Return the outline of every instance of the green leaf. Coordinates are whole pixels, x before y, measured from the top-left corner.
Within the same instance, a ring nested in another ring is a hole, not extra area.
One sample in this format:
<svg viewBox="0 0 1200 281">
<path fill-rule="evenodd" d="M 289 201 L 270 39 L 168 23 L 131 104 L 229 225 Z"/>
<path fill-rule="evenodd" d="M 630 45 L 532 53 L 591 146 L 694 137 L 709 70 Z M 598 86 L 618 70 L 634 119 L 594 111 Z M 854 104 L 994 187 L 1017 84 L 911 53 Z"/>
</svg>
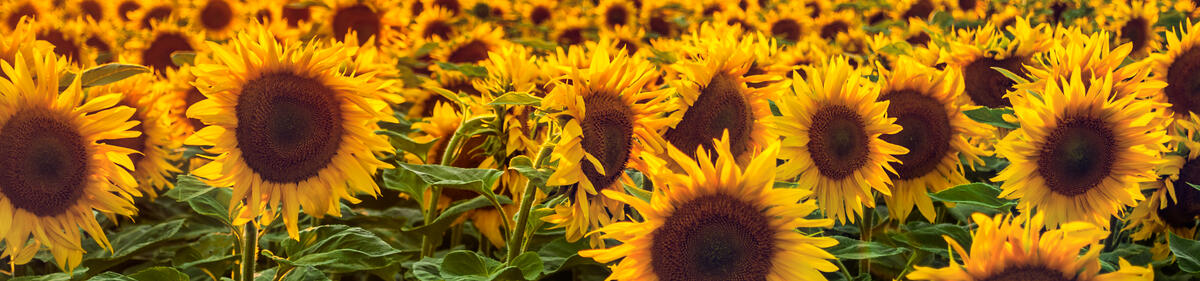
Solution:
<svg viewBox="0 0 1200 281">
<path fill-rule="evenodd" d="M 1188 185 L 1197 190 L 1200 191 L 1200 185 L 1189 183 L 1191 182 L 1186 182 L 1187 184 Z"/>
<path fill-rule="evenodd" d="M 587 239 L 581 239 L 573 243 L 568 241 L 563 237 L 559 237 L 542 246 L 538 251 L 544 265 L 545 274 L 548 275 L 564 271 L 568 271 L 576 267 L 589 266 L 604 267 L 590 258 L 580 257 L 577 253 L 582 250 L 590 249 Z"/>
<path fill-rule="evenodd" d="M 977 122 L 994 126 L 999 128 L 1014 129 L 1019 128 L 1019 124 L 1009 122 L 1003 119 L 1002 115 L 1012 115 L 1014 111 L 1010 108 L 999 108 L 995 109 L 986 107 L 980 107 L 980 108 L 964 111 L 964 114 L 971 119 Z"/>
<path fill-rule="evenodd" d="M 372 233 L 361 228 L 342 225 L 326 225 L 304 230 L 299 233 L 300 240 L 285 240 L 281 243 L 283 251 L 287 255 L 286 259 L 268 256 L 280 263 L 296 267 L 313 267 L 327 273 L 343 273 L 378 269 L 393 265 L 400 260 L 402 252 L 394 248 Z"/>
<path fill-rule="evenodd" d="M 828 252 L 840 259 L 851 259 L 855 260 L 866 259 L 871 259 L 900 254 L 905 252 L 909 249 L 892 247 L 876 242 L 865 242 L 841 236 L 833 236 L 840 244 L 827 249 Z"/>
<path fill-rule="evenodd" d="M 189 65 L 193 65 L 196 56 L 196 52 L 180 51 L 176 51 L 171 54 L 170 57 L 174 65 L 181 67 Z"/>
<path fill-rule="evenodd" d="M 211 271 L 221 270 L 228 266 L 232 266 L 233 262 L 238 256 L 232 253 L 233 247 L 238 241 L 233 235 L 224 233 L 202 236 L 198 241 L 190 243 L 185 247 L 179 250 L 171 260 L 172 265 L 177 268 L 184 269 L 195 267 L 205 268 Z"/>
<path fill-rule="evenodd" d="M 883 46 L 876 52 L 889 54 L 894 55 L 902 55 L 911 53 L 912 47 L 908 42 L 904 41 L 900 41 Z"/>
<path fill-rule="evenodd" d="M 137 74 L 146 73 L 150 72 L 150 69 L 141 65 L 110 63 L 84 70 L 80 80 L 80 87 L 86 88 L 105 85 L 119 81 Z M 69 73 L 60 78 L 59 91 L 65 91 L 70 84 L 75 78 L 75 74 Z"/>
<path fill-rule="evenodd" d="M 1001 74 L 1019 84 L 1023 84 L 1030 83 L 1030 81 L 1006 69 L 999 67 L 991 67 L 991 69 L 1001 73 Z"/>
<path fill-rule="evenodd" d="M 496 98 L 487 105 L 531 105 L 536 106 L 540 105 L 542 99 L 525 92 L 509 92 Z"/>
<path fill-rule="evenodd" d="M 921 221 L 908 222 L 901 231 L 888 233 L 892 239 L 916 249 L 944 256 L 948 254 L 948 245 L 943 236 L 947 236 L 956 241 L 966 248 L 969 248 L 972 240 L 968 229 L 964 226 L 953 224 L 944 223 L 940 224 L 931 224 Z"/>
<path fill-rule="evenodd" d="M 458 203 L 444 210 L 433 221 L 419 227 L 411 228 L 405 227 L 401 229 L 406 232 L 416 232 L 428 235 L 440 235 L 446 231 L 449 227 L 459 216 L 468 211 L 493 205 L 485 196 L 478 196 L 472 199 Z M 500 204 L 512 204 L 511 199 L 503 196 L 498 197 Z"/>
<path fill-rule="evenodd" d="M 167 267 L 152 267 L 127 276 L 139 281 L 189 281 L 189 277 L 185 274 L 173 268 Z"/>
<path fill-rule="evenodd" d="M 492 190 L 492 188 L 502 173 L 500 170 L 492 169 L 462 168 L 439 165 L 424 165 L 416 164 L 398 163 L 398 169 L 403 169 L 414 174 L 427 185 L 466 190 L 473 191 L 482 195 L 496 208 L 501 208 L 502 204 Z"/>
<path fill-rule="evenodd" d="M 1006 208 L 1017 204 L 1013 201 L 998 199 L 1001 190 L 986 183 L 971 183 L 957 186 L 935 193 L 929 193 L 930 197 L 939 201 L 946 202 L 972 204 L 999 209 Z"/>
<path fill-rule="evenodd" d="M 384 187 L 402 192 L 417 202 L 425 202 L 424 196 L 425 190 L 429 187 L 416 173 L 402 169 L 388 169 L 383 171 L 382 176 Z"/>
<path fill-rule="evenodd" d="M 477 276 L 481 279 L 490 275 L 489 267 L 496 267 L 499 263 L 486 257 L 481 257 L 477 252 L 462 250 L 447 253 L 443 260 L 440 269 L 441 276 L 447 278 L 458 277 Z"/>
<path fill-rule="evenodd" d="M 228 204 L 231 200 L 232 194 L 232 190 L 228 188 L 219 188 L 210 186 L 191 175 L 181 175 L 177 177 L 176 186 L 164 194 L 166 197 L 174 199 L 179 202 L 187 203 L 196 213 L 213 218 L 227 225 L 232 225 Z"/>
<path fill-rule="evenodd" d="M 407 135 L 398 132 L 387 130 L 383 130 L 375 132 L 377 134 L 387 135 L 392 146 L 401 151 L 407 152 L 417 156 L 421 161 L 426 161 L 429 150 L 436 144 L 436 141 L 431 141 L 422 143 L 412 139 Z"/>
<path fill-rule="evenodd" d="M 510 160 L 508 167 L 509 170 L 514 170 L 520 173 L 527 178 L 530 182 L 532 184 L 540 189 L 546 186 L 545 182 L 552 173 L 549 169 L 534 169 L 532 161 L 529 157 L 523 155 L 519 155 Z"/>
<path fill-rule="evenodd" d="M 483 78 L 487 77 L 488 73 L 486 68 L 482 66 L 471 64 L 458 64 L 443 62 L 436 62 L 437 65 L 444 70 L 457 71 L 463 74 L 468 77 Z"/>
<path fill-rule="evenodd" d="M 111 272 L 105 272 L 88 279 L 88 281 L 140 281 L 118 273 Z M 55 275 L 50 275 L 42 276 L 45 278 L 33 279 L 28 279 L 16 278 L 11 280 L 69 280 L 69 277 L 62 273 L 56 273 L 58 274 L 62 274 L 63 279 L 51 278 L 47 278 Z"/>
<path fill-rule="evenodd" d="M 1116 246 L 1112 251 L 1101 253 L 1100 258 L 1106 265 L 1111 266 L 1119 265 L 1119 259 L 1124 258 L 1133 265 L 1144 266 L 1150 263 L 1154 257 L 1150 247 L 1142 245 L 1129 243 L 1124 243 Z M 1110 250 L 1106 248 L 1105 250 Z"/>
<path fill-rule="evenodd" d="M 413 275 L 419 280 L 424 281 L 438 281 L 443 280 L 440 273 L 440 268 L 444 258 L 426 257 L 421 260 L 414 263 L 412 271 Z"/>
<path fill-rule="evenodd" d="M 1169 233 L 1168 241 L 1169 247 L 1176 257 L 1177 264 L 1182 271 L 1190 273 L 1200 273 L 1200 242 L 1177 236 L 1175 233 Z"/>
<path fill-rule="evenodd" d="M 319 270 L 312 267 L 290 267 L 287 272 L 281 273 L 284 274 L 281 281 L 329 281 L 331 279 Z M 274 281 L 280 267 L 276 267 L 261 271 L 256 273 L 254 280 L 257 281 Z"/>
<path fill-rule="evenodd" d="M 545 268 L 542 260 L 536 252 L 527 252 L 520 255 L 509 264 L 518 268 L 519 268 L 525 280 L 534 280 L 541 275 Z"/>
</svg>

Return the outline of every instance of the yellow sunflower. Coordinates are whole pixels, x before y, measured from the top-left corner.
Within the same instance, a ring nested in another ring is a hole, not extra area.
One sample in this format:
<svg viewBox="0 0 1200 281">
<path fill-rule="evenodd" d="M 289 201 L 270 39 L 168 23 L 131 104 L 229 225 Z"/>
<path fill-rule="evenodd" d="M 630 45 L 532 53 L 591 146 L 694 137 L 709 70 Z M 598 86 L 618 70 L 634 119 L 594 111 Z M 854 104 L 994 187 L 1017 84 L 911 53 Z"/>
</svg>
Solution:
<svg viewBox="0 0 1200 281">
<path fill-rule="evenodd" d="M 881 69 L 879 100 L 888 102 L 887 117 L 896 118 L 895 123 L 903 128 L 899 133 L 881 136 L 881 140 L 907 148 L 909 153 L 896 156 L 901 162 L 893 166 L 896 172 L 892 177 L 894 185 L 891 196 L 885 197 L 892 218 L 903 221 L 907 218 L 914 205 L 928 221 L 934 222 L 936 214 L 932 201 L 926 194 L 969 182 L 964 176 L 960 158 L 969 163 L 983 163 L 979 156 L 986 153 L 970 143 L 967 139 L 991 136 L 991 131 L 966 117 L 962 112 L 964 106 L 956 102 L 962 90 L 962 81 L 951 73 L 934 69 L 903 56 L 890 71 Z"/>
<path fill-rule="evenodd" d="M 111 246 L 95 217 L 97 212 L 111 218 L 116 215 L 131 216 L 137 212 L 132 203 L 132 196 L 138 196 L 137 183 L 125 169 L 134 167 L 128 156 L 131 150 L 99 142 L 139 136 L 137 132 L 128 130 L 139 123 L 129 120 L 135 109 L 117 105 L 120 95 L 100 95 L 83 102 L 85 95 L 80 87 L 80 76 L 76 76 L 63 93 L 59 92 L 59 80 L 66 64 L 47 50 L 30 48 L 17 53 L 13 63 L 1 62 L 5 76 L 0 79 L 0 165 L 5 167 L 0 174 L 0 237 L 6 246 L 1 256 L 8 257 L 12 264 L 28 263 L 42 246 L 48 248 L 58 266 L 69 273 L 82 262 L 81 229 L 94 239 L 101 247 L 111 250 Z"/>
<path fill-rule="evenodd" d="M 890 195 L 891 178 L 885 171 L 897 173 L 889 162 L 898 162 L 896 155 L 908 153 L 906 148 L 884 141 L 881 135 L 901 132 L 901 126 L 895 124 L 895 118 L 887 117 L 888 101 L 879 101 L 879 90 L 869 85 L 861 70 L 850 67 L 846 58 L 840 56 L 831 59 L 827 65 L 819 69 L 807 68 L 807 78 L 793 77 L 793 95 L 783 95 L 776 104 L 782 116 L 775 117 L 773 130 L 784 138 L 779 158 L 787 161 L 777 169 L 781 178 L 797 178 L 800 188 L 811 189 L 824 214 L 841 222 L 853 223 L 862 211 L 863 206 L 875 207 L 873 190 L 885 195 Z"/>
<path fill-rule="evenodd" d="M 456 27 L 453 23 L 453 14 L 445 9 L 435 8 L 434 9 L 426 10 L 416 17 L 414 27 L 412 27 L 410 37 L 417 39 L 433 41 L 442 41 L 451 39 L 457 35 Z"/>
<path fill-rule="evenodd" d="M 36 21 L 41 19 L 41 17 L 50 17 L 55 15 L 50 14 L 53 9 L 47 5 L 51 2 L 36 0 L 19 0 L 8 2 L 2 7 L 0 7 L 0 16 L 4 20 L 5 26 L 5 31 L 10 31 L 14 30 L 20 25 L 22 18 L 30 18 L 31 21 Z"/>
<path fill-rule="evenodd" d="M 151 28 L 137 31 L 124 43 L 123 50 L 120 59 L 128 62 L 146 66 L 162 77 L 172 77 L 179 67 L 171 58 L 172 54 L 179 52 L 188 52 L 203 53 L 206 48 L 203 44 L 205 36 L 203 31 L 197 31 L 188 27 L 183 27 L 173 24 L 155 22 Z"/>
<path fill-rule="evenodd" d="M 776 100 L 776 93 L 784 90 L 783 84 L 772 84 L 754 88 L 748 87 L 747 83 L 767 82 L 770 77 L 765 75 L 747 75 L 755 59 L 753 51 L 763 42 L 753 37 L 738 38 L 733 34 L 738 30 L 731 28 L 716 29 L 713 24 L 705 24 L 698 33 L 694 33 L 689 37 L 685 52 L 693 54 L 691 59 L 680 61 L 671 66 L 680 74 L 675 78 L 668 78 L 668 82 L 682 97 L 675 100 L 679 110 L 671 114 L 671 118 L 679 121 L 663 133 L 663 138 L 682 151 L 690 153 L 700 147 L 711 151 L 714 139 L 719 138 L 724 130 L 730 133 L 732 145 L 731 150 L 735 157 L 745 161 L 752 152 L 762 149 L 778 138 L 769 130 L 771 113 L 768 100 Z"/>
<path fill-rule="evenodd" d="M 392 167 L 376 158 L 393 149 L 384 136 L 375 134 L 377 121 L 394 119 L 386 112 L 387 104 L 379 100 L 373 91 L 379 88 L 365 75 L 337 73 L 338 65 L 348 59 L 337 44 L 328 47 L 294 42 L 279 43 L 261 25 L 254 25 L 248 33 L 240 34 L 225 46 L 209 42 L 215 60 L 211 63 L 199 63 L 193 70 L 197 78 L 194 84 L 206 98 L 188 108 L 187 115 L 202 121 L 206 125 L 186 140 L 189 145 L 212 146 L 208 151 L 217 155 L 212 162 L 191 171 L 212 185 L 233 188 L 232 209 L 244 204 L 234 223 L 239 225 L 259 217 L 261 213 L 274 214 L 279 207 L 289 234 L 294 240 L 298 238 L 297 216 L 301 209 L 311 217 L 340 216 L 339 199 L 358 202 L 352 195 L 363 193 L 378 194 L 379 190 L 371 175 L 378 169 Z M 264 214 L 260 222 L 268 222 L 274 217 Z"/>
<path fill-rule="evenodd" d="M 1114 1 L 1096 11 L 1103 11 L 1104 16 L 1098 17 L 1100 27 L 1109 31 L 1114 32 L 1120 43 L 1132 43 L 1132 48 L 1130 55 L 1137 58 L 1144 57 L 1151 52 L 1161 47 L 1161 39 L 1157 32 L 1165 31 L 1165 28 L 1155 26 L 1158 21 L 1159 9 L 1155 0 L 1144 1 L 1140 0 L 1132 1 Z"/>
<path fill-rule="evenodd" d="M 997 155 L 1007 159 L 1012 163 L 992 180 L 999 182 L 1003 180 L 1001 198 L 1020 199 L 1018 206 L 1024 213 L 1036 208 L 1038 212 L 1046 215 L 1048 225 L 1054 226 L 1073 221 L 1085 221 L 1107 227 L 1111 216 L 1120 214 L 1126 206 L 1133 206 L 1145 197 L 1141 194 L 1139 184 L 1155 180 L 1153 172 L 1169 139 L 1162 128 L 1166 119 L 1161 117 L 1157 103 L 1132 96 L 1117 97 L 1112 93 L 1113 73 L 1100 74 L 1088 84 L 1083 83 L 1078 69 L 1066 80 L 1051 79 L 1044 88 L 1025 98 L 1014 100 L 1014 112 L 1021 127 L 1005 136 L 996 146 Z"/>
<path fill-rule="evenodd" d="M 163 87 L 157 87 L 153 74 L 140 74 L 105 86 L 88 89 L 92 96 L 102 96 L 110 94 L 118 94 L 123 96 L 117 104 L 137 109 L 131 120 L 140 122 L 131 130 L 141 132 L 138 137 L 101 142 L 111 145 L 125 148 L 138 152 L 130 155 L 133 164 L 132 171 L 133 176 L 140 183 L 139 188 L 150 197 L 155 197 L 158 190 L 173 187 L 174 174 L 183 172 L 175 165 L 181 158 L 181 154 L 177 150 L 183 143 L 183 131 L 176 129 L 183 122 L 180 115 L 171 113 L 172 105 L 164 97 L 168 94 Z"/>
<path fill-rule="evenodd" d="M 1108 236 L 1108 232 L 1088 222 L 1071 222 L 1044 232 L 1043 215 L 1039 213 L 1031 217 L 1027 215 L 1010 217 L 998 215 L 992 218 L 977 213 L 971 217 L 979 227 L 974 231 L 969 253 L 956 240 L 944 237 L 951 247 L 963 260 L 961 265 L 951 258 L 951 265 L 943 268 L 915 266 L 915 270 L 905 277 L 914 280 L 958 281 L 993 280 L 1073 280 L 1080 281 L 1153 280 L 1154 270 L 1145 267 L 1133 266 L 1123 258 L 1119 259 L 1120 270 L 1110 273 L 1100 274 L 1101 265 L 1099 256 L 1104 245 L 1099 242 Z"/>
<path fill-rule="evenodd" d="M 806 17 L 806 11 L 811 8 L 798 1 L 794 2 L 786 2 L 766 13 L 757 29 L 766 32 L 775 37 L 781 39 L 786 43 L 796 43 L 801 41 L 805 35 L 811 28 L 812 20 Z"/>
<path fill-rule="evenodd" d="M 662 141 L 658 134 L 671 122 L 664 115 L 671 110 L 672 104 L 665 102 L 669 90 L 645 91 L 643 86 L 649 82 L 653 68 L 648 62 L 631 58 L 625 52 L 613 52 L 605 48 L 592 51 L 589 66 L 572 71 L 563 78 L 544 99 L 541 106 L 544 111 L 554 112 L 551 117 L 565 120 L 561 125 L 561 132 L 550 159 L 557 162 L 557 169 L 547 180 L 548 186 L 561 186 L 569 200 L 553 208 L 555 213 L 543 219 L 566 229 L 566 236 L 569 241 L 576 241 L 593 230 L 623 217 L 623 204 L 597 195 L 602 190 L 611 189 L 620 190 L 622 182 L 633 184 L 624 171 L 629 167 L 642 167 L 639 156 L 643 151 L 662 152 Z M 592 235 L 592 246 L 600 243 L 598 236 Z"/>
<path fill-rule="evenodd" d="M 647 175 L 656 185 L 649 202 L 618 191 L 604 190 L 604 195 L 631 206 L 642 216 L 642 222 L 619 222 L 601 228 L 605 238 L 617 240 L 623 244 L 610 248 L 579 251 L 580 255 L 606 263 L 621 259 L 612 269 L 610 280 L 826 280 L 821 272 L 833 272 L 839 268 L 829 261 L 837 258 L 822 249 L 837 245 L 837 241 L 830 237 L 810 236 L 795 230 L 802 227 L 828 228 L 833 225 L 832 220 L 805 218 L 818 208 L 811 200 L 803 200 L 810 194 L 809 190 L 772 188 L 775 177 L 775 160 L 780 144 L 774 143 L 752 159 L 743 170 L 730 151 L 728 137 L 718 142 L 711 159 L 708 150 L 696 149 L 697 161 L 674 148 L 668 149 L 675 166 L 683 166 L 684 174 L 660 167 L 648 170 Z"/>
<path fill-rule="evenodd" d="M 520 13 L 520 17 L 526 22 L 536 26 L 540 26 L 548 23 L 552 23 L 557 17 L 559 0 L 532 0 L 530 1 L 518 1 L 516 10 Z"/>
<path fill-rule="evenodd" d="M 150 30 L 156 25 L 177 25 L 178 22 L 191 16 L 183 14 L 185 7 L 169 1 L 140 0 L 142 7 L 139 9 L 131 11 L 126 14 L 131 20 L 134 25 L 129 25 L 131 30 L 137 29 Z"/>
<path fill-rule="evenodd" d="M 320 15 L 313 14 L 313 18 L 323 21 L 322 34 L 340 41 L 344 39 L 352 29 L 356 35 L 359 42 L 366 42 L 370 37 L 375 37 L 375 42 L 382 46 L 389 46 L 398 39 L 398 33 L 403 32 L 402 27 L 408 24 L 407 19 L 399 16 L 405 10 L 393 0 L 367 0 L 363 1 L 351 0 L 324 0 L 328 9 L 319 9 Z"/>
<path fill-rule="evenodd" d="M 36 40 L 36 36 L 33 27 L 33 25 L 29 19 L 25 19 L 10 31 L 0 38 L 0 61 L 7 62 L 11 64 L 15 64 L 16 54 L 21 51 L 30 52 L 30 49 L 39 49 L 39 51 L 51 52 L 53 45 L 41 40 Z M 26 61 L 33 58 L 25 56 Z M 33 64 L 29 61 L 28 64 Z"/>
<path fill-rule="evenodd" d="M 1036 56 L 1033 62 L 1025 67 L 1031 82 L 1016 84 L 1014 88 L 1036 91 L 1044 88 L 1049 81 L 1069 79 L 1071 74 L 1077 71 L 1081 71 L 1081 80 L 1088 84 L 1095 80 L 1104 78 L 1097 76 L 1112 72 L 1113 76 L 1113 94 L 1118 97 L 1129 95 L 1144 97 L 1155 95 L 1165 84 L 1158 82 L 1143 82 L 1150 74 L 1150 68 L 1134 65 L 1122 67 L 1123 63 L 1133 49 L 1132 43 L 1124 43 L 1112 49 L 1110 33 L 1103 31 L 1086 35 L 1077 29 L 1065 31 L 1063 42 Z M 1013 93 L 1022 93 L 1020 90 Z"/>
<path fill-rule="evenodd" d="M 1136 206 L 1126 218 L 1128 224 L 1124 230 L 1134 230 L 1129 236 L 1136 241 L 1152 240 L 1154 246 L 1152 252 L 1155 260 L 1167 259 L 1171 252 L 1169 248 L 1168 232 L 1183 237 L 1194 237 L 1197 229 L 1197 222 L 1200 215 L 1200 191 L 1190 186 L 1195 183 L 1200 183 L 1200 161 L 1196 159 L 1200 152 L 1193 149 L 1189 155 L 1167 154 L 1157 170 L 1160 180 L 1144 185 L 1153 192 L 1150 198 Z M 1184 140 L 1193 146 L 1198 144 L 1191 140 Z"/>
<path fill-rule="evenodd" d="M 50 43 L 54 48 L 54 52 L 58 55 L 63 56 L 74 65 L 84 67 L 92 66 L 96 64 L 97 53 L 94 49 L 85 45 L 86 39 L 84 35 L 86 23 L 78 19 L 72 20 L 64 20 L 57 17 L 45 17 L 33 23 L 33 28 L 36 33 L 36 38 Z"/>
<path fill-rule="evenodd" d="M 593 10 L 595 17 L 599 19 L 599 24 L 605 28 L 614 29 L 623 26 L 631 25 L 637 18 L 637 10 L 629 0 L 600 0 L 599 3 Z"/>
<path fill-rule="evenodd" d="M 487 23 L 482 23 L 474 26 L 476 27 L 469 32 L 456 37 L 442 45 L 435 51 L 430 54 L 433 59 L 437 61 L 455 64 L 476 64 L 487 59 L 490 52 L 495 51 L 508 42 L 504 38 L 504 32 L 503 27 L 497 26 Z M 429 67 L 434 71 L 440 71 L 440 66 L 435 64 Z"/>
<path fill-rule="evenodd" d="M 147 5 L 143 5 L 143 0 L 114 0 L 110 6 L 108 7 L 115 18 L 120 21 L 114 21 L 122 25 L 134 22 L 133 14 Z"/>
<path fill-rule="evenodd" d="M 1017 18 L 1016 22 L 1008 31 L 1014 35 L 1012 39 L 1007 38 L 1001 29 L 990 23 L 977 29 L 962 30 L 948 35 L 946 39 L 953 39 L 938 62 L 947 64 L 947 68 L 962 76 L 965 87 L 965 97 L 975 105 L 997 108 L 1010 106 L 1013 104 L 1005 97 L 1016 83 L 992 67 L 998 67 L 1019 75 L 1024 73 L 1022 64 L 1030 64 L 1034 55 L 1049 49 L 1053 44 L 1050 27 L 1043 24 L 1035 27 L 1023 18 Z"/>
<path fill-rule="evenodd" d="M 224 40 L 229 38 L 233 34 L 242 30 L 243 24 L 249 21 L 247 14 L 240 0 L 192 0 L 189 18 L 197 23 L 195 25 L 205 30 L 206 35 L 211 39 L 216 40 Z"/>
<path fill-rule="evenodd" d="M 1168 115 L 1173 117 L 1174 123 L 1194 130 L 1199 124 L 1189 124 L 1190 117 L 1200 113 L 1200 96 L 1191 95 L 1200 88 L 1200 81 L 1194 78 L 1196 71 L 1200 71 L 1200 29 L 1200 25 L 1192 24 L 1190 20 L 1178 32 L 1173 30 L 1168 32 L 1166 49 L 1162 52 L 1152 54 L 1143 61 L 1154 75 L 1148 78 L 1146 82 L 1165 83 L 1160 94 L 1156 92 L 1150 95 L 1159 101 L 1170 105 L 1165 111 Z"/>
<path fill-rule="evenodd" d="M 100 22 L 108 20 L 112 20 L 112 17 L 115 16 L 113 7 L 109 7 L 117 5 L 115 1 L 103 0 L 70 0 L 66 2 L 65 6 L 72 17 L 80 17 L 85 19 L 89 18 L 96 22 Z"/>
</svg>

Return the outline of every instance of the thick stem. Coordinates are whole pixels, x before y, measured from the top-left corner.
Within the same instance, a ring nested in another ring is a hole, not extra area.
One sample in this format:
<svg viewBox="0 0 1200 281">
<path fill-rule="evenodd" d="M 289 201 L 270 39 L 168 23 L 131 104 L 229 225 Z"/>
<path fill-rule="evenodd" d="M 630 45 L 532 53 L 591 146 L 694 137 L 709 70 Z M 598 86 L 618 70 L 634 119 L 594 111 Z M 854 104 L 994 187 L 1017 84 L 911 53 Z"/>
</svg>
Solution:
<svg viewBox="0 0 1200 281">
<path fill-rule="evenodd" d="M 521 200 L 521 204 L 516 216 L 517 221 L 513 231 L 510 234 L 507 247 L 506 264 L 510 262 L 520 255 L 523 249 L 526 227 L 528 223 L 530 212 L 536 196 L 536 187 L 530 179 L 525 185 Z M 533 164 L 533 168 L 538 169 L 545 162 L 553 146 L 549 145 L 543 145 L 539 151 Z"/>
<path fill-rule="evenodd" d="M 426 206 L 424 217 L 424 224 L 430 224 L 436 218 L 437 214 L 438 203 L 441 191 L 441 187 L 433 186 L 428 206 Z M 433 245 L 435 239 L 431 236 L 437 234 L 428 234 L 422 237 L 421 257 L 431 257 L 434 251 L 435 245 Z"/>
<path fill-rule="evenodd" d="M 242 236 L 243 239 L 241 255 L 241 281 L 253 281 L 256 270 L 255 268 L 258 251 L 257 222 L 252 220 L 244 225 L 244 232 Z"/>
</svg>

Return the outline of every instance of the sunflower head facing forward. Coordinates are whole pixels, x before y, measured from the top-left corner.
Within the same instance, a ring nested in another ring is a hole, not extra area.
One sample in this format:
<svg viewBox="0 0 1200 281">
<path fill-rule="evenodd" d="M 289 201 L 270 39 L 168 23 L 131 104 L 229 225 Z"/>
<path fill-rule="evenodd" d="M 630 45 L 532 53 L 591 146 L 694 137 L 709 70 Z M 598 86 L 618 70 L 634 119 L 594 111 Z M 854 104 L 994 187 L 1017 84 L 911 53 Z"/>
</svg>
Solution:
<svg viewBox="0 0 1200 281">
<path fill-rule="evenodd" d="M 188 108 L 187 115 L 202 121 L 206 126 L 187 139 L 187 145 L 213 146 L 208 151 L 218 155 L 212 162 L 191 172 L 215 186 L 232 186 L 234 190 L 232 209 L 241 207 L 235 223 L 240 224 L 254 219 L 264 212 L 270 214 L 282 207 L 283 219 L 292 238 L 298 237 L 297 216 L 300 209 L 310 216 L 339 215 L 338 200 L 358 201 L 352 195 L 363 193 L 378 194 L 378 187 L 371 176 L 377 169 L 391 166 L 375 158 L 392 149 L 384 137 L 373 133 L 378 128 L 377 121 L 390 119 L 384 104 L 373 91 L 379 88 L 368 76 L 336 72 L 340 63 L 348 59 L 340 45 L 299 44 L 293 41 L 281 44 L 261 26 L 256 25 L 251 32 L 240 34 L 226 46 L 208 42 L 214 53 L 214 63 L 197 65 L 195 85 L 206 98 Z M 266 215 L 262 220 L 269 221 L 272 216 Z"/>
<path fill-rule="evenodd" d="M 812 189 L 825 214 L 842 222 L 854 222 L 864 206 L 873 207 L 875 203 L 873 190 L 889 196 L 892 182 L 887 172 L 896 173 L 890 162 L 898 162 L 896 155 L 908 153 L 908 149 L 885 141 L 881 136 L 901 132 L 901 127 L 895 123 L 895 119 L 887 116 L 889 101 L 879 101 L 879 90 L 870 85 L 860 70 L 850 67 L 846 58 L 838 57 L 833 59 L 822 69 L 808 68 L 807 80 L 795 75 L 793 82 L 794 95 L 784 95 L 777 104 L 782 115 L 775 118 L 773 129 L 782 136 L 784 145 L 778 156 L 785 161 L 777 171 L 782 178 L 798 177 L 800 187 Z"/>
</svg>

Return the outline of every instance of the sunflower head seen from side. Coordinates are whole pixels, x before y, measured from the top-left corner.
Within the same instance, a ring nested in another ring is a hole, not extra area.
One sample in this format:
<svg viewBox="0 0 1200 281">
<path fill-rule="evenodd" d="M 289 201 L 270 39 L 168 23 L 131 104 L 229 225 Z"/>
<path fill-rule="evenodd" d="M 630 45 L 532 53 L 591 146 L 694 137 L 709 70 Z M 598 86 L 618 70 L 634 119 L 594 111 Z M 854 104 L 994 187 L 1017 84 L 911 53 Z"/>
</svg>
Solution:
<svg viewBox="0 0 1200 281">
<path fill-rule="evenodd" d="M 359 194 L 378 194 L 379 190 L 372 176 L 377 169 L 392 167 L 376 158 L 391 150 L 386 138 L 373 133 L 378 129 L 377 121 L 391 119 L 386 106 L 373 91 L 379 88 L 367 75 L 340 73 L 337 66 L 348 59 L 340 44 L 322 45 L 291 41 L 279 42 L 260 25 L 255 26 L 224 45 L 208 42 L 213 54 L 212 62 L 199 64 L 193 70 L 197 80 L 193 83 L 206 98 L 188 107 L 187 116 L 202 121 L 205 126 L 187 139 L 189 145 L 212 146 L 207 151 L 218 156 L 211 162 L 190 172 L 212 185 L 233 188 L 231 207 L 238 213 L 234 223 L 239 225 L 258 218 L 262 213 L 273 214 L 279 210 L 291 238 L 298 237 L 297 217 L 300 210 L 313 217 L 340 216 L 339 199 L 358 202 L 353 196 Z M 264 215 L 263 222 L 271 220 L 271 215 Z"/>
</svg>

